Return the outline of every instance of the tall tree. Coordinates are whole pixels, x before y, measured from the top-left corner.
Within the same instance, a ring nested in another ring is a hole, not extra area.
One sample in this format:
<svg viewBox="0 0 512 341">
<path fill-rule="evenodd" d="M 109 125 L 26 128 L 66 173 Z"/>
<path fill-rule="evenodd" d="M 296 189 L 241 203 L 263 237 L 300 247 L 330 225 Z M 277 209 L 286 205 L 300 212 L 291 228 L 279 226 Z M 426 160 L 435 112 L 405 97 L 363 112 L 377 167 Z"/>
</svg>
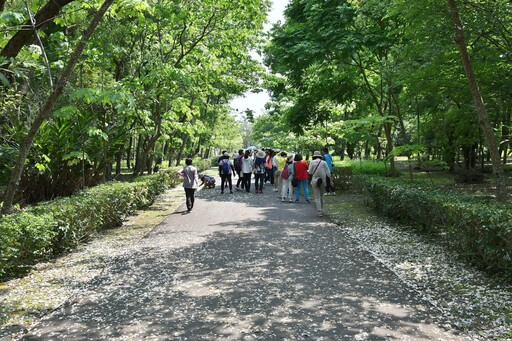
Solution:
<svg viewBox="0 0 512 341">
<path fill-rule="evenodd" d="M 12 208 L 13 199 L 19 184 L 20 179 L 23 171 L 23 166 L 35 137 L 41 126 L 50 116 L 57 101 L 63 92 L 66 85 L 88 41 L 108 9 L 115 0 L 105 0 L 94 16 L 86 30 L 84 31 L 81 39 L 75 50 L 71 56 L 54 90 L 35 119 L 23 141 L 14 169 L 12 171 L 10 179 L 4 194 L 2 210 L 2 214 L 8 213 Z"/>
<path fill-rule="evenodd" d="M 457 44 L 468 82 L 469 88 L 471 92 L 478 116 L 479 122 L 487 142 L 493 168 L 493 172 L 496 179 L 497 195 L 499 199 L 503 200 L 507 197 L 505 192 L 506 186 L 503 167 L 500 161 L 498 145 L 494 136 L 493 129 L 488 116 L 473 68 L 466 44 L 463 25 L 459 15 L 457 4 L 455 0 L 447 0 L 450 11 L 450 14 L 454 24 L 455 38 L 455 43 Z"/>
</svg>

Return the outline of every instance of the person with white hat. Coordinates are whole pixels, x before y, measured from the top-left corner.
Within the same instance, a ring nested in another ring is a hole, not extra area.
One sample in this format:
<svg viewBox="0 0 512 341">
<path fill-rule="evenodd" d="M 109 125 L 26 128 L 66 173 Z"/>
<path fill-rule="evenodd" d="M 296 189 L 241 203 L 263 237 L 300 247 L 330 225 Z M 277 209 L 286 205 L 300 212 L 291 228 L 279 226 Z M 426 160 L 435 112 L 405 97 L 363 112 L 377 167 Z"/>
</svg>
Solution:
<svg viewBox="0 0 512 341">
<path fill-rule="evenodd" d="M 263 185 L 266 172 L 266 153 L 261 150 L 256 153 L 256 156 L 254 160 L 254 168 L 253 166 L 255 177 L 255 185 L 256 193 L 262 193 Z"/>
<path fill-rule="evenodd" d="M 311 184 L 315 198 L 316 207 L 318 216 L 323 216 L 323 208 L 324 206 L 323 195 L 325 192 L 325 185 L 327 182 L 327 178 L 331 177 L 331 173 L 327 164 L 322 158 L 320 151 L 315 151 L 312 157 L 312 160 L 309 165 L 308 172 L 312 177 Z"/>
</svg>

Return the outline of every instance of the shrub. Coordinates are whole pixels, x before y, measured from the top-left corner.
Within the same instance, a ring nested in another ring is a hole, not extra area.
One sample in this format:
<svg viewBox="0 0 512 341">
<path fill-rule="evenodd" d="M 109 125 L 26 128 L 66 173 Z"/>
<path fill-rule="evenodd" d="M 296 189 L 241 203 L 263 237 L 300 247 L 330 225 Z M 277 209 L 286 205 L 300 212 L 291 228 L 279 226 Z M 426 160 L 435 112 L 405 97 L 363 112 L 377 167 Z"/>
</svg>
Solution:
<svg viewBox="0 0 512 341">
<path fill-rule="evenodd" d="M 337 166 L 333 167 L 332 176 L 332 180 L 334 188 L 339 191 L 343 191 L 348 189 L 350 187 L 351 183 L 352 173 L 353 175 L 352 167 L 349 165 L 345 165 L 343 166 Z"/>
<path fill-rule="evenodd" d="M 339 166 L 344 167 L 348 167 L 352 168 L 352 172 L 355 174 L 370 174 L 375 175 L 388 176 L 390 170 L 388 164 L 383 161 L 363 160 L 347 160 L 335 164 L 337 168 L 338 164 Z M 397 174 L 400 172 L 396 169 Z"/>
<path fill-rule="evenodd" d="M 84 190 L 71 197 L 61 198 L 30 207 L 20 212 L 11 214 L 0 218 L 0 279 L 14 275 L 23 270 L 29 265 L 74 247 L 91 236 L 99 230 L 119 226 L 126 217 L 137 209 L 146 207 L 153 203 L 157 195 L 178 182 L 178 176 L 171 171 L 158 173 L 148 176 L 139 177 L 131 182 L 112 182 Z"/>
</svg>

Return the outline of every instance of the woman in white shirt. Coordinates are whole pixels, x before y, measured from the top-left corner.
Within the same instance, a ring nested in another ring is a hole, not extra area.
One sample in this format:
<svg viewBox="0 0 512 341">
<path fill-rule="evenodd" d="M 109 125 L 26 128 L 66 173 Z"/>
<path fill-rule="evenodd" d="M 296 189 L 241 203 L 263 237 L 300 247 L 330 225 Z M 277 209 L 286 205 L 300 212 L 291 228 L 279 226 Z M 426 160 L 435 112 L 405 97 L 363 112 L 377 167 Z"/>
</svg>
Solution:
<svg viewBox="0 0 512 341">
<path fill-rule="evenodd" d="M 246 150 L 243 157 L 242 158 L 242 169 L 241 171 L 243 175 L 242 182 L 242 188 L 245 188 L 246 192 L 250 192 L 251 180 L 251 178 L 253 170 L 253 157 L 250 156 L 250 150 Z"/>
</svg>

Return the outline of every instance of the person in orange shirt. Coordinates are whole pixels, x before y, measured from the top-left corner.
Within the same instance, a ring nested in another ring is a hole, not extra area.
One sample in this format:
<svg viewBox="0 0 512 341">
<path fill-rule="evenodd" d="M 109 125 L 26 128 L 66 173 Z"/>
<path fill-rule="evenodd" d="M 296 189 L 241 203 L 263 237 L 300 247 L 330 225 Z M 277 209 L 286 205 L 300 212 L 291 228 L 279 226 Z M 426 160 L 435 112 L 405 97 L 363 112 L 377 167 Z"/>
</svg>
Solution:
<svg viewBox="0 0 512 341">
<path fill-rule="evenodd" d="M 300 189 L 302 186 L 304 194 L 306 203 L 308 204 L 310 203 L 309 199 L 308 180 L 309 176 L 308 171 L 308 166 L 307 162 L 303 160 L 302 154 L 295 154 L 294 173 L 294 177 L 298 182 L 295 195 L 295 202 L 299 202 L 300 196 Z"/>
</svg>

